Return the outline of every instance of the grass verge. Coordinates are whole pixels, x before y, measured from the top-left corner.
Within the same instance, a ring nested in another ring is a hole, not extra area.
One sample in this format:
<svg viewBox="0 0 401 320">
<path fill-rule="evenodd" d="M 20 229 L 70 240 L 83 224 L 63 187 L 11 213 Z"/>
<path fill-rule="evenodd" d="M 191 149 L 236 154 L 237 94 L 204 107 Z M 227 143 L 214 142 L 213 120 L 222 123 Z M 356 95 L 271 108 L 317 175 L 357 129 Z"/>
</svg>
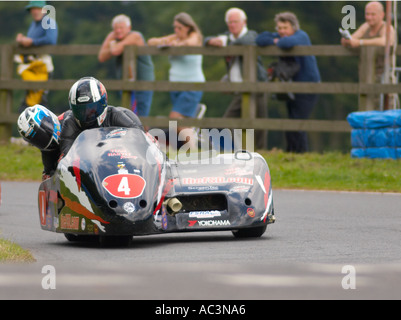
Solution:
<svg viewBox="0 0 401 320">
<path fill-rule="evenodd" d="M 375 192 L 401 192 L 401 160 L 365 159 L 352 159 L 350 155 L 339 152 L 295 154 L 285 152 L 278 150 L 260 152 L 270 166 L 273 188 L 320 190 L 366 191 Z M 40 181 L 43 168 L 39 150 L 33 147 L 9 144 L 11 145 L 0 145 L 0 180 L 17 181 Z"/>
<path fill-rule="evenodd" d="M 19 245 L 7 240 L 0 238 L 0 263 L 8 262 L 27 263 L 35 262 L 35 260 L 31 253 L 27 250 L 26 250 L 19 246 Z"/>
<path fill-rule="evenodd" d="M 14 144 L 8 144 L 6 145 L 0 145 L 0 180 L 15 181 L 40 181 L 43 168 L 40 151 L 36 148 L 31 146 L 18 145 Z"/>
<path fill-rule="evenodd" d="M 274 188 L 317 190 L 353 191 L 372 192 L 401 192 L 401 170 L 399 170 L 401 164 L 401 160 L 365 159 L 357 159 L 351 158 L 349 154 L 343 154 L 339 152 L 331 152 L 323 154 L 314 153 L 298 154 L 291 154 L 280 151 L 273 151 L 269 152 L 261 152 L 269 165 L 272 178 L 272 184 Z"/>
</svg>

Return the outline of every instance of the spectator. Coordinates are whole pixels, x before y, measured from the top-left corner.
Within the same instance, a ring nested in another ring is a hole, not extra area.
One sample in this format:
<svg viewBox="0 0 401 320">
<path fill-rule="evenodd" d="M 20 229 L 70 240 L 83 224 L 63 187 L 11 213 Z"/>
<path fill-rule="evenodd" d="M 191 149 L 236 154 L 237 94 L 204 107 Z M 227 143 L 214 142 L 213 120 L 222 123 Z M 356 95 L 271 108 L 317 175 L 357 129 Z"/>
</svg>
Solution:
<svg viewBox="0 0 401 320">
<path fill-rule="evenodd" d="M 46 5 L 46 1 L 30 1 L 28 5 L 24 8 L 29 11 L 33 20 L 29 28 L 26 36 L 19 32 L 16 37 L 16 42 L 21 46 L 27 48 L 35 46 L 54 45 L 57 43 L 58 33 L 58 29 L 56 21 L 46 15 L 47 10 L 42 10 Z M 41 55 L 37 56 L 33 55 L 27 56 L 17 56 L 15 60 L 20 64 L 17 70 L 23 80 L 38 81 L 45 81 L 52 78 L 54 70 L 52 59 L 50 55 Z M 48 91 L 41 90 L 36 92 L 29 89 L 20 108 L 20 113 L 27 107 L 38 104 L 47 105 Z"/>
<path fill-rule="evenodd" d="M 203 38 L 201 31 L 191 16 L 185 12 L 181 12 L 175 16 L 173 21 L 174 33 L 166 36 L 153 38 L 149 39 L 148 45 L 163 47 L 168 46 L 202 46 Z M 174 82 L 205 82 L 205 77 L 202 68 L 202 63 L 203 59 L 202 55 L 184 55 L 182 56 L 170 56 L 169 59 L 171 66 L 169 72 L 169 81 Z M 204 93 L 200 91 L 172 91 L 170 95 L 173 107 L 170 113 L 170 118 L 177 119 L 181 119 L 187 117 L 196 117 L 197 107 Z"/>
<path fill-rule="evenodd" d="M 131 19 L 125 15 L 118 15 L 112 19 L 112 31 L 108 34 L 103 43 L 99 52 L 98 57 L 99 62 L 104 62 L 116 55 L 116 77 L 120 80 L 122 77 L 122 59 L 124 48 L 126 45 L 145 46 L 145 41 L 143 36 L 140 32 L 131 30 Z M 131 93 L 131 108 L 133 112 L 139 116 L 148 116 L 150 112 L 153 95 L 153 91 L 135 91 Z M 154 81 L 154 68 L 152 60 L 149 55 L 137 56 L 137 72 L 136 77 L 132 74 L 132 70 L 130 70 L 130 77 L 140 81 Z"/>
<path fill-rule="evenodd" d="M 225 15 L 225 21 L 228 27 L 228 31 L 217 36 L 213 36 L 205 38 L 205 45 L 209 46 L 224 47 L 230 45 L 255 45 L 255 40 L 257 36 L 257 32 L 252 30 L 248 30 L 247 25 L 247 18 L 246 14 L 242 9 L 236 8 L 230 8 Z M 242 57 L 226 57 L 227 75 L 226 80 L 230 82 L 242 82 Z M 227 118 L 237 118 L 241 117 L 242 94 L 236 93 L 233 98 L 224 115 Z M 257 107 L 256 114 L 258 118 L 267 118 L 267 98 L 265 93 L 258 93 L 256 96 L 256 103 Z M 267 73 L 260 58 L 258 56 L 257 73 L 257 81 L 267 81 Z M 262 148 L 266 146 L 266 135 L 264 131 L 257 131 L 256 136 L 256 148 Z"/>
<path fill-rule="evenodd" d="M 168 46 L 202 46 L 203 40 L 203 36 L 200 29 L 191 16 L 188 13 L 182 12 L 175 16 L 173 21 L 174 33 L 166 36 L 150 38 L 148 44 L 154 46 L 158 46 L 161 48 Z M 169 78 L 169 82 L 205 82 L 205 77 L 202 69 L 203 55 L 185 55 L 179 56 L 169 56 L 170 65 Z M 203 91 L 171 91 L 170 96 L 173 107 L 169 115 L 170 119 L 182 119 L 187 117 L 191 118 L 197 116 L 198 107 L 203 95 Z M 184 132 L 187 141 L 191 147 L 196 147 L 196 133 L 191 129 L 182 127 L 178 127 L 178 132 Z"/>
<path fill-rule="evenodd" d="M 256 42 L 259 46 L 275 45 L 282 49 L 289 49 L 295 46 L 310 46 L 311 42 L 307 33 L 301 29 L 296 15 L 290 12 L 276 14 L 275 19 L 277 32 L 263 32 L 257 37 Z M 315 94 L 295 94 L 293 100 L 287 100 L 287 107 L 290 119 L 308 119 L 313 109 L 317 102 L 318 96 Z M 315 56 L 298 56 L 293 58 L 299 65 L 299 71 L 293 76 L 292 80 L 296 82 L 321 82 L 320 74 Z M 287 152 L 303 153 L 309 150 L 307 133 L 303 132 L 286 132 L 287 148 Z"/>
<path fill-rule="evenodd" d="M 341 38 L 341 44 L 346 47 L 356 48 L 363 46 L 380 46 L 384 47 L 386 44 L 386 23 L 384 20 L 385 15 L 383 5 L 379 2 L 374 1 L 368 3 L 365 7 L 365 22 L 351 35 L 351 39 Z M 376 72 L 375 81 L 377 83 L 382 83 L 384 74 L 384 55 L 377 55 L 375 63 Z M 393 26 L 390 27 L 390 37 L 389 41 L 390 45 L 394 45 L 395 41 L 395 34 Z M 375 99 L 375 104 L 378 108 L 380 104 L 380 99 L 378 95 Z"/>
</svg>

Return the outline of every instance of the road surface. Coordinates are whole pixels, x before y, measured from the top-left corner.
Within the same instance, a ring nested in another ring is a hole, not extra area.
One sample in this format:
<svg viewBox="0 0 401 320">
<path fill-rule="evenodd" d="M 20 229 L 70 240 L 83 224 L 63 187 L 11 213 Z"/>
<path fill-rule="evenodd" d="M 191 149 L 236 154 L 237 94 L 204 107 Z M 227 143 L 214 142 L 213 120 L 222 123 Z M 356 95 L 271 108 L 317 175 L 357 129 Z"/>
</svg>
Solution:
<svg viewBox="0 0 401 320">
<path fill-rule="evenodd" d="M 40 230 L 37 208 L 37 195 L 38 183 L 2 182 L 2 203 L 0 207 L 0 236 L 13 241 L 30 250 L 37 261 L 28 265 L 0 264 L 0 299 L 127 299 L 164 300 L 188 299 L 257 300 L 280 299 L 401 299 L 401 194 L 330 192 L 275 190 L 274 196 L 276 223 L 269 226 L 266 233 L 262 238 L 254 240 L 235 239 L 230 232 L 192 233 L 135 237 L 131 246 L 123 248 L 101 248 L 95 243 L 70 243 L 62 235 Z"/>
</svg>

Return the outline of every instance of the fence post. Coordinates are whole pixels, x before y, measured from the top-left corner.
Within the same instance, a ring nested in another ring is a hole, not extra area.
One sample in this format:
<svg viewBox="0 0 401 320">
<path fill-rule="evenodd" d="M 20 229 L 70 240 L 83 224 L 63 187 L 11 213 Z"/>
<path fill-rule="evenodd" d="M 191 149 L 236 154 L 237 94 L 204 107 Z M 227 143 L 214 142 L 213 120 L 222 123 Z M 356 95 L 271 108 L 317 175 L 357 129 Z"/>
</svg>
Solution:
<svg viewBox="0 0 401 320">
<path fill-rule="evenodd" d="M 379 53 L 380 47 L 366 46 L 362 46 L 360 51 L 359 62 L 359 84 L 376 84 L 376 58 Z M 358 101 L 358 110 L 363 111 L 378 110 L 380 101 L 378 95 L 372 94 L 360 94 Z"/>
<path fill-rule="evenodd" d="M 243 82 L 252 82 L 257 83 L 257 63 L 256 50 L 256 46 L 246 46 L 243 58 Z M 256 115 L 256 99 L 255 94 L 247 93 L 242 94 L 242 105 L 241 114 L 242 118 L 249 119 L 254 119 Z"/>
<path fill-rule="evenodd" d="M 136 65 L 137 57 L 136 46 L 125 46 L 123 54 L 122 71 L 122 77 L 124 81 L 136 81 L 137 69 L 136 71 L 137 63 Z M 124 90 L 122 96 L 122 106 L 129 109 L 131 108 L 131 91 Z"/>
<path fill-rule="evenodd" d="M 13 77 L 13 45 L 1 45 L 1 71 L 0 80 L 11 80 Z M 0 115 L 4 115 L 6 117 L 12 114 L 12 90 L 0 90 Z M 12 134 L 12 124 L 6 123 L 1 125 L 0 126 L 0 142 L 4 143 L 8 142 Z"/>
<path fill-rule="evenodd" d="M 243 57 L 243 81 L 246 82 L 257 83 L 257 46 L 246 46 Z M 241 119 L 256 119 L 257 110 L 257 106 L 256 104 L 257 98 L 255 93 L 242 93 Z M 260 142 L 265 148 L 267 144 L 267 139 L 266 132 L 264 132 L 263 137 L 263 141 Z M 247 140 L 246 133 L 246 129 L 243 132 L 243 140 L 242 145 L 246 147 L 247 146 L 246 142 Z M 259 133 L 258 135 L 254 135 L 255 139 L 262 137 Z"/>
</svg>

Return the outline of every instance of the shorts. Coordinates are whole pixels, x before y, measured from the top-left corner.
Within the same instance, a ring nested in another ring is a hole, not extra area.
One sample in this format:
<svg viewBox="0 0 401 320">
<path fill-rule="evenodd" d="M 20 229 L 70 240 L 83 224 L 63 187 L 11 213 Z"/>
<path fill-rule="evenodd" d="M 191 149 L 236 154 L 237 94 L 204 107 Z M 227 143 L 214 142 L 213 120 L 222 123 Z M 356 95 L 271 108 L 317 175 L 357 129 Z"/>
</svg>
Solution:
<svg viewBox="0 0 401 320">
<path fill-rule="evenodd" d="M 203 91 L 171 91 L 170 95 L 173 106 L 172 112 L 173 111 L 177 112 L 186 117 L 195 117 L 196 113 L 197 107 L 201 100 L 203 95 Z"/>
</svg>

